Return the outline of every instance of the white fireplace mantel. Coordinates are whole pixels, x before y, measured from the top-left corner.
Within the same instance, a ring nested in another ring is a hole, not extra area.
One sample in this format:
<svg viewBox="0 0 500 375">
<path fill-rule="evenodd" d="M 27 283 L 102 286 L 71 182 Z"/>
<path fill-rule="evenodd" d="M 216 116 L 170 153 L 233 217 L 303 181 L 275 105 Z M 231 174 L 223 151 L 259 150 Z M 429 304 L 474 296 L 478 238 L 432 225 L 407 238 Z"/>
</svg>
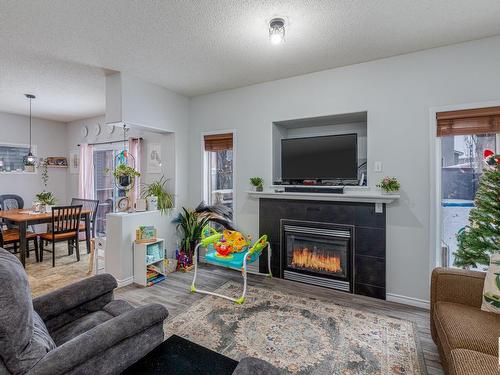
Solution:
<svg viewBox="0 0 500 375">
<path fill-rule="evenodd" d="M 358 202 L 380 204 L 389 204 L 400 198 L 400 194 L 383 194 L 378 191 L 373 191 L 366 189 L 361 189 L 357 190 L 353 189 L 348 189 L 343 194 L 325 193 L 315 193 L 293 192 L 277 192 L 274 190 L 266 190 L 262 192 L 250 191 L 246 191 L 251 198 L 260 199 L 258 198 L 275 199 L 309 200 L 326 201 L 353 202 Z"/>
</svg>

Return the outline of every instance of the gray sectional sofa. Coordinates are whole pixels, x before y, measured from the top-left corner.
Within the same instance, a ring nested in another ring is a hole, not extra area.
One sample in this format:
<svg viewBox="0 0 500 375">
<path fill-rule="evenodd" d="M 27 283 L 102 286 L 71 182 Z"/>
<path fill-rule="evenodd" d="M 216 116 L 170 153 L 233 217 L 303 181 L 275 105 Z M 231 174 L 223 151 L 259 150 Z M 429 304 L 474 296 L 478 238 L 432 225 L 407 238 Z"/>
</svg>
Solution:
<svg viewBox="0 0 500 375">
<path fill-rule="evenodd" d="M 32 300 L 26 272 L 16 257 L 0 247 L 0 375 L 22 374 L 39 375 L 79 374 L 83 375 L 98 374 L 118 374 L 137 361 L 162 342 L 164 338 L 163 321 L 169 316 L 166 308 L 159 304 L 149 304 L 135 308 L 124 300 L 114 300 L 113 291 L 117 286 L 116 280 L 109 274 L 93 276 Z M 284 373 L 266 362 L 255 358 L 243 358 L 233 375 L 279 375 Z"/>
<path fill-rule="evenodd" d="M 5 250 L 0 249 L 0 374 L 56 375 L 61 374 L 117 374 L 141 358 L 164 340 L 163 323 L 169 313 L 161 304 L 150 304 L 135 308 L 125 301 L 113 299 L 113 291 L 117 286 L 116 280 L 109 274 L 94 276 L 32 300 L 26 273 L 17 258 Z"/>
</svg>

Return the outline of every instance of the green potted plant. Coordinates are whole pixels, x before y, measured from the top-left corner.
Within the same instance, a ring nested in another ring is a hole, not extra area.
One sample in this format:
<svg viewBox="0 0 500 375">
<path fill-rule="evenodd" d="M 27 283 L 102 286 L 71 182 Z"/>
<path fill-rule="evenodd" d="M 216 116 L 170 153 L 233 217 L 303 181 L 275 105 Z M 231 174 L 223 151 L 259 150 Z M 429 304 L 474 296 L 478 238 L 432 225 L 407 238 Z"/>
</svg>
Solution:
<svg viewBox="0 0 500 375">
<path fill-rule="evenodd" d="M 254 186 L 256 191 L 258 192 L 262 192 L 263 190 L 263 186 L 264 180 L 260 177 L 251 177 L 250 180 L 251 185 Z"/>
<path fill-rule="evenodd" d="M 168 180 L 163 176 L 158 180 L 149 184 L 143 184 L 143 188 L 141 194 L 142 198 L 147 200 L 152 197 L 156 198 L 157 208 L 163 214 L 168 213 L 174 206 L 174 196 L 166 191 L 166 184 Z M 148 203 L 148 209 L 150 209 L 149 206 L 149 200 Z"/>
<path fill-rule="evenodd" d="M 380 183 L 376 185 L 377 187 L 381 188 L 382 192 L 382 193 L 389 194 L 395 194 L 399 193 L 400 187 L 400 182 L 394 177 L 384 177 L 380 182 Z"/>
<path fill-rule="evenodd" d="M 133 178 L 138 177 L 141 175 L 140 173 L 130 166 L 126 164 L 119 164 L 115 169 L 113 172 L 113 175 L 116 180 L 121 187 L 125 188 L 131 185 L 132 183 Z"/>
<path fill-rule="evenodd" d="M 204 227 L 209 222 L 208 218 L 202 216 L 197 214 L 196 211 L 189 209 L 183 207 L 177 218 L 173 222 L 177 224 L 177 230 L 180 237 L 180 242 L 179 257 L 186 257 L 189 261 L 183 266 L 188 267 L 192 264 L 192 259 L 197 242 L 200 238 Z"/>
<path fill-rule="evenodd" d="M 57 201 L 56 199 L 51 192 L 42 191 L 41 193 L 36 194 L 36 201 L 38 204 L 38 211 L 43 212 L 44 212 L 48 211 L 51 207 L 55 205 Z"/>
</svg>

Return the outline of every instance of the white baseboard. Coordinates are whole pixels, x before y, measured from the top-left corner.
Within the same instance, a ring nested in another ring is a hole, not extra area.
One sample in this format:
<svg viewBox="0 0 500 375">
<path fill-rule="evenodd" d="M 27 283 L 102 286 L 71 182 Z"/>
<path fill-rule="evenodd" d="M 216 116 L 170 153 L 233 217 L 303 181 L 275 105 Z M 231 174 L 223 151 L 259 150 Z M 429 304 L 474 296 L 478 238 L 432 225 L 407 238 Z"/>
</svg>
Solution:
<svg viewBox="0 0 500 375">
<path fill-rule="evenodd" d="M 430 302 L 426 300 L 419 299 L 411 297 L 404 296 L 390 293 L 386 293 L 386 300 L 389 301 L 398 303 L 417 307 L 422 308 L 429 310 L 430 308 Z"/>
<path fill-rule="evenodd" d="M 133 284 L 134 280 L 134 277 L 132 276 L 125 279 L 121 279 L 123 280 L 117 279 L 118 288 L 119 287 L 123 287 L 128 285 Z"/>
</svg>

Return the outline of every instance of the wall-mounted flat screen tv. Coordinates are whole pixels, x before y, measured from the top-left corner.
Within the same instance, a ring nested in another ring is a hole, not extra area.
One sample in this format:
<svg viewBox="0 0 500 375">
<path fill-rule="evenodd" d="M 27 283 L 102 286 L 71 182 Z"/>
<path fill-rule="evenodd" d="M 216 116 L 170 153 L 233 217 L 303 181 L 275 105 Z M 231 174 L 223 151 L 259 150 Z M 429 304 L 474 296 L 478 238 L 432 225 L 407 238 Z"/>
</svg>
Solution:
<svg viewBox="0 0 500 375">
<path fill-rule="evenodd" d="M 358 163 L 357 158 L 357 134 L 343 134 L 341 135 L 335 135 L 315 137 L 282 139 L 281 144 L 281 156 L 282 180 L 357 180 Z"/>
</svg>

